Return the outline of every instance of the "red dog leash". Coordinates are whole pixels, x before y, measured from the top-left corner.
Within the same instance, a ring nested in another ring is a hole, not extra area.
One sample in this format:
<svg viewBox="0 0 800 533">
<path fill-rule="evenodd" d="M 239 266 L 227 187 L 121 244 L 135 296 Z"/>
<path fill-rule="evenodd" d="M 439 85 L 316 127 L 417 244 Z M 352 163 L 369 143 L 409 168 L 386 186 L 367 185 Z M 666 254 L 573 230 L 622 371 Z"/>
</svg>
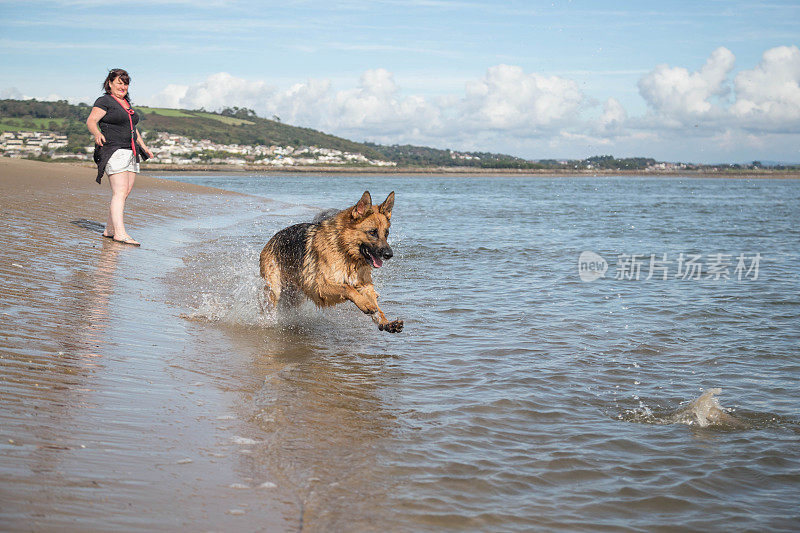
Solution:
<svg viewBox="0 0 800 533">
<path fill-rule="evenodd" d="M 134 111 L 130 105 L 127 109 L 120 98 L 119 100 L 115 95 L 111 95 L 121 106 L 125 110 L 128 115 L 131 131 L 131 143 L 132 151 L 135 157 L 137 153 L 135 146 L 134 140 L 135 134 L 134 126 L 132 121 L 132 117 L 134 113 Z"/>
</svg>

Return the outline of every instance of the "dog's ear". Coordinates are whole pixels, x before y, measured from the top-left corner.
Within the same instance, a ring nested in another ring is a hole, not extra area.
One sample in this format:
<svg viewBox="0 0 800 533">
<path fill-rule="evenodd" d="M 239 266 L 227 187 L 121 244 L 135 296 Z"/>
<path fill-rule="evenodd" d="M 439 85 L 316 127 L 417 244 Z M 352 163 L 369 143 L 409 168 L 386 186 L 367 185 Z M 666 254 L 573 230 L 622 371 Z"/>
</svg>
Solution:
<svg viewBox="0 0 800 533">
<path fill-rule="evenodd" d="M 372 205 L 371 195 L 370 195 L 369 191 L 365 191 L 361 198 L 358 202 L 354 207 L 352 212 L 353 214 L 353 218 L 360 218 L 365 216 L 369 211 Z"/>
<path fill-rule="evenodd" d="M 379 212 L 385 215 L 390 220 L 394 202 L 394 191 L 392 191 L 387 197 L 385 201 L 379 206 Z"/>
</svg>

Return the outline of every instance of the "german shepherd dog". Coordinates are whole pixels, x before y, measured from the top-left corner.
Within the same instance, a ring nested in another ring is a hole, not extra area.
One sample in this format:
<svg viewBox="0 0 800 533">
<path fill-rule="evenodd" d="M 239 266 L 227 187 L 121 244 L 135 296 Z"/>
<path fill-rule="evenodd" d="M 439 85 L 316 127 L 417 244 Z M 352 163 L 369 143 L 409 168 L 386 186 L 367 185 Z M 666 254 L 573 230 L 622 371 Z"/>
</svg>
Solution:
<svg viewBox="0 0 800 533">
<path fill-rule="evenodd" d="M 349 300 L 377 324 L 379 330 L 395 333 L 403 330 L 403 320 L 389 321 L 377 304 L 378 295 L 372 283 L 372 268 L 379 268 L 394 255 L 387 241 L 395 192 L 390 193 L 384 202 L 373 207 L 370 193 L 366 190 L 357 204 L 341 211 L 325 212 L 315 218 L 313 222 L 296 224 L 280 231 L 269 240 L 260 254 L 260 274 L 266 281 L 266 293 L 273 306 L 277 307 L 279 302 L 297 306 L 300 294 L 304 294 L 319 307 L 327 307 Z"/>
</svg>

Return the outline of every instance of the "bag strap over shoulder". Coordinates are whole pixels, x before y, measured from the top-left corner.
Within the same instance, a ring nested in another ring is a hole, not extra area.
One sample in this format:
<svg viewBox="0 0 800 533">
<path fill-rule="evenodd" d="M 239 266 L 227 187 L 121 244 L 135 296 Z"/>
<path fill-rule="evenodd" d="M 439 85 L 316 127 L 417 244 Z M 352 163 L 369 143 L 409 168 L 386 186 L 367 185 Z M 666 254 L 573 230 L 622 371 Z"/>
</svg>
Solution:
<svg viewBox="0 0 800 533">
<path fill-rule="evenodd" d="M 137 151 L 135 145 L 135 130 L 132 119 L 134 112 L 133 108 L 129 103 L 127 109 L 122 100 L 113 95 L 111 95 L 119 104 L 121 106 L 128 116 L 130 125 L 131 133 L 131 148 L 134 156 L 137 156 Z"/>
</svg>

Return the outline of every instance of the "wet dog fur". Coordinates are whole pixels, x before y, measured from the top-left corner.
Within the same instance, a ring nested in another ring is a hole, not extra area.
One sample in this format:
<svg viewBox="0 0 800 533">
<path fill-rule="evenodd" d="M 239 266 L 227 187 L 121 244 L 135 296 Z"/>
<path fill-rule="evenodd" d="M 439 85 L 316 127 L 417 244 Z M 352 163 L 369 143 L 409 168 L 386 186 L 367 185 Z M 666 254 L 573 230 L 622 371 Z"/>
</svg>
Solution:
<svg viewBox="0 0 800 533">
<path fill-rule="evenodd" d="M 374 207 L 369 191 L 365 191 L 360 200 L 353 206 L 341 211 L 330 210 L 319 214 L 311 223 L 296 224 L 280 231 L 269 240 L 260 254 L 260 274 L 266 281 L 266 295 L 275 308 L 280 304 L 297 305 L 303 294 L 320 307 L 332 306 L 350 300 L 363 312 L 371 316 L 379 330 L 395 333 L 403 329 L 403 320 L 389 321 L 377 304 L 378 295 L 372 283 L 372 270 L 379 267 L 394 254 L 387 241 L 394 202 L 394 192 L 390 193 L 383 203 Z"/>
</svg>

